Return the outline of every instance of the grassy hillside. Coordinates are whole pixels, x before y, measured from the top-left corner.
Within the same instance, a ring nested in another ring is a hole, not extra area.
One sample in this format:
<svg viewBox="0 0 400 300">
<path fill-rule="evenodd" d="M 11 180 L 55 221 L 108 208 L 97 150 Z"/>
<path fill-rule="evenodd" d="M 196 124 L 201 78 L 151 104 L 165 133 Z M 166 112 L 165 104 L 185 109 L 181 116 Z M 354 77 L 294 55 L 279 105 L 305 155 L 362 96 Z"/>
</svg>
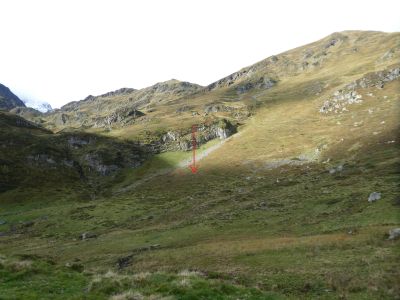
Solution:
<svg viewBox="0 0 400 300">
<path fill-rule="evenodd" d="M 396 299 L 400 293 L 399 239 L 389 239 L 389 230 L 400 227 L 399 211 L 400 153 L 399 142 L 400 88 L 399 65 L 400 35 L 375 32 L 344 32 L 334 34 L 322 40 L 261 61 L 190 95 L 161 101 L 142 117 L 148 119 L 125 125 L 117 124 L 109 130 L 88 128 L 98 134 L 92 151 L 103 147 L 106 158 L 118 150 L 129 151 L 129 140 L 154 135 L 161 130 L 185 128 L 212 118 L 224 118 L 239 121 L 239 132 L 224 142 L 214 140 L 205 145 L 201 151 L 212 149 L 199 163 L 199 172 L 193 175 L 185 164 L 190 152 L 167 152 L 154 156 L 136 168 L 122 167 L 112 178 L 97 175 L 97 188 L 103 191 L 94 198 L 77 196 L 76 191 L 88 189 L 79 180 L 69 182 L 63 173 L 45 188 L 17 186 L 0 194 L 0 293 L 4 299 L 337 299 Z M 60 136 L 71 134 L 66 131 L 55 135 L 37 127 L 23 129 L 29 137 Z M 373 202 L 367 200 L 372 192 L 380 193 L 381 198 Z M 76 159 L 91 149 L 81 147 Z M 220 105 L 217 109 L 206 110 L 209 105 Z M 192 106 L 189 110 L 176 111 L 185 106 Z M 272 87 L 266 78 L 274 80 Z M 78 133 L 90 136 L 94 133 Z M 65 185 L 69 190 L 58 188 Z"/>
<path fill-rule="evenodd" d="M 3 193 L 1 197 L 3 201 L 12 200 L 24 201 L 34 196 L 31 189 L 35 190 L 42 197 L 44 192 L 58 190 L 61 198 L 66 194 L 72 194 L 76 197 L 90 198 L 102 193 L 107 189 L 108 184 L 118 180 L 118 172 L 123 169 L 132 169 L 141 165 L 152 153 L 147 149 L 136 143 L 118 140 L 81 132 L 69 132 L 54 134 L 48 130 L 11 113 L 0 112 L 0 138 L 2 151 L 0 153 L 0 189 Z"/>
</svg>

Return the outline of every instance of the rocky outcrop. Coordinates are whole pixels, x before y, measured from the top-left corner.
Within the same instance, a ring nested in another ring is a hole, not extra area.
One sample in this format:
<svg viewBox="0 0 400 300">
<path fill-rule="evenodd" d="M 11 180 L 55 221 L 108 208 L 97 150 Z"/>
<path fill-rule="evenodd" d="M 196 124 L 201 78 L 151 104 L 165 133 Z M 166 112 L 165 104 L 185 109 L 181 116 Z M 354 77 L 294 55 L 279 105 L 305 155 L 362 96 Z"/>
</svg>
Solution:
<svg viewBox="0 0 400 300">
<path fill-rule="evenodd" d="M 146 90 L 152 91 L 153 93 L 157 93 L 183 94 L 190 93 L 201 90 L 202 88 L 201 86 L 189 82 L 176 80 L 177 79 L 171 79 L 171 80 L 163 82 L 156 83 L 156 84 L 150 87 L 145 89 Z"/>
<path fill-rule="evenodd" d="M 208 91 L 223 87 L 228 87 L 237 84 L 236 90 L 238 94 L 244 93 L 254 88 L 263 89 L 268 89 L 274 86 L 277 81 L 267 76 L 263 76 L 258 78 L 254 80 L 254 74 L 261 66 L 258 64 L 243 69 L 207 86 Z M 274 63 L 278 61 L 278 56 L 273 56 L 268 59 L 266 63 Z"/>
<path fill-rule="evenodd" d="M 273 87 L 276 84 L 276 80 L 272 79 L 268 77 L 260 77 L 258 81 L 254 82 L 248 82 L 243 85 L 239 85 L 236 89 L 238 94 L 246 93 L 247 92 L 252 89 L 269 89 Z"/>
<path fill-rule="evenodd" d="M 335 113 L 340 113 L 348 110 L 347 107 L 349 105 L 363 102 L 362 97 L 357 91 L 358 89 L 375 88 L 384 88 L 384 85 L 387 83 L 397 79 L 400 77 L 400 67 L 396 66 L 389 69 L 377 72 L 371 73 L 347 85 L 342 89 L 336 91 L 331 97 L 327 99 L 319 110 L 322 113 L 327 114 L 332 112 Z"/>
<path fill-rule="evenodd" d="M 97 128 L 102 127 L 109 127 L 113 125 L 115 123 L 126 123 L 140 117 L 145 115 L 144 113 L 140 111 L 133 108 L 125 107 L 118 109 L 114 112 L 104 117 L 99 117 L 94 120 L 94 122 L 93 127 Z"/>
<path fill-rule="evenodd" d="M 98 96 L 96 97 L 107 97 L 116 96 L 120 95 L 129 94 L 137 90 L 133 89 L 134 88 L 121 88 L 119 89 L 114 91 L 108 92 Z M 87 97 L 97 98 L 90 95 L 90 96 Z"/>
<path fill-rule="evenodd" d="M 54 122 L 57 126 L 61 126 L 64 125 L 68 122 L 70 118 L 67 114 L 61 113 L 59 114 L 57 114 L 55 120 L 54 118 Z"/>
<path fill-rule="evenodd" d="M 400 77 L 400 66 L 396 67 L 394 67 L 390 69 L 374 73 L 371 73 L 364 77 L 356 81 L 349 86 L 349 88 L 358 88 L 356 87 L 364 88 L 375 87 L 379 88 L 383 88 L 385 84 L 386 83 L 390 82 Z"/>
<path fill-rule="evenodd" d="M 249 78 L 254 71 L 250 68 L 245 68 L 226 77 L 207 86 L 207 89 L 211 91 L 218 88 L 231 86 L 233 84 L 243 78 Z"/>
<path fill-rule="evenodd" d="M 213 139 L 225 139 L 237 132 L 236 125 L 224 119 L 219 121 L 210 125 L 204 124 L 199 124 L 197 127 L 196 141 L 196 145 L 199 146 Z M 166 151 L 188 151 L 192 149 L 192 139 L 191 130 L 190 128 L 184 131 L 169 131 L 161 136 L 160 141 L 155 143 L 155 147 L 161 152 Z"/>
<path fill-rule="evenodd" d="M 347 105 L 350 105 L 356 103 L 361 103 L 362 101 L 362 96 L 355 91 L 342 90 L 338 90 L 327 100 L 325 101 L 323 105 L 320 109 L 319 112 L 327 114 L 331 112 L 338 113 L 340 113 L 346 111 L 347 111 Z"/>
</svg>

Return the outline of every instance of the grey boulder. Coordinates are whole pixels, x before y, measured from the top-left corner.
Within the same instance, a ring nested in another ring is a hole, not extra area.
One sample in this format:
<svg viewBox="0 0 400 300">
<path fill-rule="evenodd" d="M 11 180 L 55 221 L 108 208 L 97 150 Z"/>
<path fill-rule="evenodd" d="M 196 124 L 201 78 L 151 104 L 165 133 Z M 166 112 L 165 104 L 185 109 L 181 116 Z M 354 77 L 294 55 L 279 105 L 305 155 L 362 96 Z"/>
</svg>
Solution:
<svg viewBox="0 0 400 300">
<path fill-rule="evenodd" d="M 395 240 L 399 238 L 400 236 L 400 228 L 393 228 L 395 229 L 391 229 L 389 232 L 389 236 L 388 240 Z"/>
<path fill-rule="evenodd" d="M 369 195 L 368 199 L 368 203 L 369 202 L 371 203 L 381 199 L 381 193 L 377 192 L 373 192 Z"/>
</svg>

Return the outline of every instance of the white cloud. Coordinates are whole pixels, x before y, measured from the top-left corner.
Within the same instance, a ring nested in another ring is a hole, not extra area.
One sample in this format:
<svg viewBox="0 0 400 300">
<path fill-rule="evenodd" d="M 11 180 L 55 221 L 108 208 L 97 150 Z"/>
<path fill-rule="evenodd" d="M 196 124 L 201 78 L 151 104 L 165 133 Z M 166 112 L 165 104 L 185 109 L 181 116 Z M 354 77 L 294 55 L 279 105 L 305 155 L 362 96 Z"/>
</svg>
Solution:
<svg viewBox="0 0 400 300">
<path fill-rule="evenodd" d="M 333 32 L 350 29 L 393 31 L 400 31 L 399 1 L 320 1 L 204 0 L 200 1 L 182 0 L 111 1 L 43 0 L 4 0 L 0 2 L 2 37 L 2 45 L 0 49 L 0 82 L 8 86 L 21 97 L 50 102 L 54 108 L 71 101 L 82 99 L 89 94 L 99 94 L 122 87 L 142 88 L 158 82 L 174 78 L 206 85 L 243 67 L 269 56 L 318 39 Z"/>
</svg>

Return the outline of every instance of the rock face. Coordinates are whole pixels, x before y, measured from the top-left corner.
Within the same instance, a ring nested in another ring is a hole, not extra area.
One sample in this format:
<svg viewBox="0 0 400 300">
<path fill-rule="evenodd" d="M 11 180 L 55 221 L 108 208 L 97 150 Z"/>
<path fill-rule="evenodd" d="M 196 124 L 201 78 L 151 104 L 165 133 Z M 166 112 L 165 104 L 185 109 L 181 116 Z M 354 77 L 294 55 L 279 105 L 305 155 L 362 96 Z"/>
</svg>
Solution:
<svg viewBox="0 0 400 300">
<path fill-rule="evenodd" d="M 25 105 L 23 101 L 18 98 L 15 94 L 13 94 L 9 88 L 1 84 L 0 85 L 0 110 L 10 110 L 16 107 L 25 107 Z"/>
<path fill-rule="evenodd" d="M 370 194 L 368 198 L 368 202 L 374 202 L 381 199 L 381 193 L 377 192 L 374 192 Z"/>
<path fill-rule="evenodd" d="M 225 139 L 237 132 L 236 126 L 227 120 L 223 119 L 217 122 L 210 125 L 202 124 L 197 125 L 196 145 L 199 146 L 213 139 Z M 192 142 L 191 129 L 189 128 L 184 131 L 170 131 L 161 136 L 160 141 L 155 144 L 155 148 L 160 152 L 165 151 L 188 151 L 192 149 Z"/>
</svg>

